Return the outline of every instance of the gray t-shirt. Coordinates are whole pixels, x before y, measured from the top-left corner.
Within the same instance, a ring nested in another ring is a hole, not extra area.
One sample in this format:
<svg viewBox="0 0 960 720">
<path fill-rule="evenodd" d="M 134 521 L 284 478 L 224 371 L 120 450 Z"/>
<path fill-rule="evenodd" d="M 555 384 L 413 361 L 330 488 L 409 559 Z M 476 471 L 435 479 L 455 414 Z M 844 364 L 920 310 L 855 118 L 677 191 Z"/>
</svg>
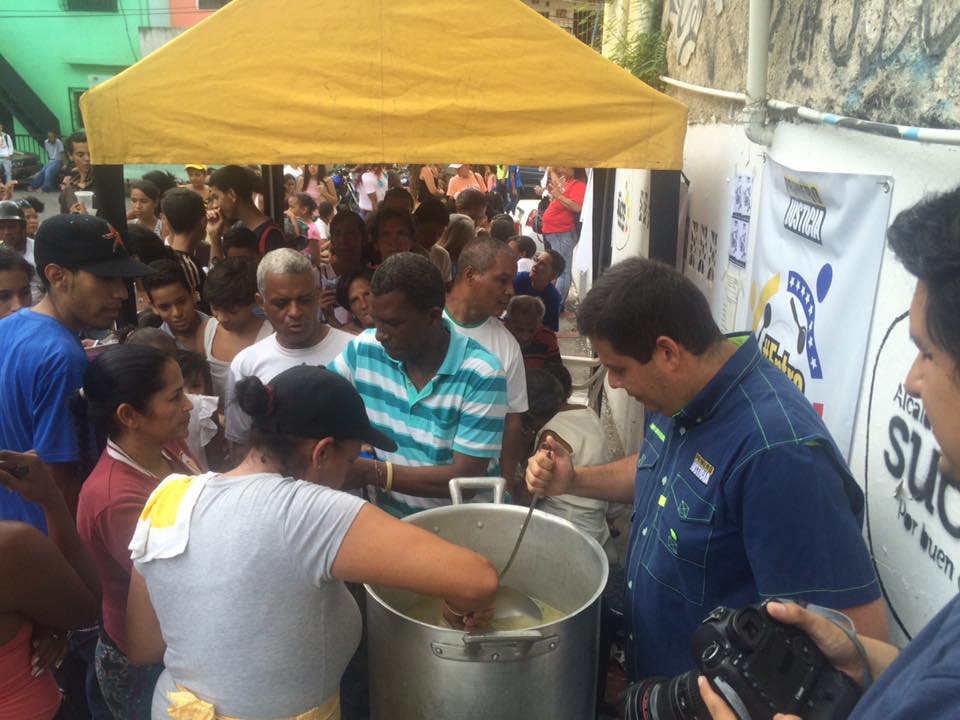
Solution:
<svg viewBox="0 0 960 720">
<path fill-rule="evenodd" d="M 360 610 L 344 585 L 329 574 L 341 544 L 365 501 L 336 490 L 271 474 L 240 477 L 215 476 L 208 481 L 192 512 L 188 547 L 180 557 L 135 564 L 144 577 L 166 641 L 165 669 L 154 692 L 152 714 L 154 720 L 167 720 L 168 693 L 179 684 L 214 705 L 221 715 L 262 718 L 294 716 L 320 704 L 336 692 L 343 672 L 358 645 L 361 631 Z"/>
</svg>

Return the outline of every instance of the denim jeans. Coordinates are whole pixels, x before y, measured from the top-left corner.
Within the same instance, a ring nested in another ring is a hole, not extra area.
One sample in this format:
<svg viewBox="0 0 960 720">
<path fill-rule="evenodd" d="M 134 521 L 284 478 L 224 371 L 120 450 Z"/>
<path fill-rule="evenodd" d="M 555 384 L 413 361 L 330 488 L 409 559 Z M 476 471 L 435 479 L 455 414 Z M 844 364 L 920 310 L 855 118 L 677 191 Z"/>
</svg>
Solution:
<svg viewBox="0 0 960 720">
<path fill-rule="evenodd" d="M 62 666 L 55 674 L 64 696 L 61 713 L 64 720 L 114 720 L 113 715 L 103 699 L 97 678 L 94 663 L 94 654 L 98 639 L 98 630 L 95 628 L 71 632 L 68 652 Z"/>
<path fill-rule="evenodd" d="M 12 176 L 12 160 L 9 156 L 4 158 L 0 158 L 0 164 L 4 169 L 4 182 L 8 182 L 13 179 Z"/>
<path fill-rule="evenodd" d="M 556 287 L 560 295 L 562 307 L 566 300 L 572 280 L 572 263 L 574 251 L 578 241 L 578 235 L 576 230 L 566 231 L 567 232 L 545 234 L 544 239 L 549 243 L 551 248 L 560 253 L 565 262 L 565 270 L 556 281 Z"/>
<path fill-rule="evenodd" d="M 53 192 L 57 191 L 56 180 L 61 168 L 61 163 L 59 159 L 55 159 L 49 161 L 37 175 L 35 175 L 30 184 L 30 190 L 36 190 L 42 186 L 43 192 Z"/>
<path fill-rule="evenodd" d="M 132 664 L 106 633 L 101 630 L 100 639 L 95 651 L 95 663 L 96 675 L 103 698 L 115 718 L 126 720 L 150 720 L 153 694 L 158 679 L 163 670 L 163 663 L 141 666 Z"/>
</svg>

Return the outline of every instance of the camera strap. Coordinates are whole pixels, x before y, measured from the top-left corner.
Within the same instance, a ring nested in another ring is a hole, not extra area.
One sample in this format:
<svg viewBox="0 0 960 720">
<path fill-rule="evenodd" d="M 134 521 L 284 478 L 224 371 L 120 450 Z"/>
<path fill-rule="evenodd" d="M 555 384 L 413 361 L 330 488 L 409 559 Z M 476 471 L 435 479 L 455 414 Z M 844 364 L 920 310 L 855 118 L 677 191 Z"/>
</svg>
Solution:
<svg viewBox="0 0 960 720">
<path fill-rule="evenodd" d="M 806 603 L 790 600 L 778 599 L 777 602 L 795 604 L 800 606 L 811 612 L 824 618 L 840 629 L 853 645 L 862 662 L 863 668 L 863 688 L 865 692 L 873 683 L 873 678 L 866 652 L 856 632 L 855 626 L 851 618 L 840 611 L 810 603 Z"/>
</svg>

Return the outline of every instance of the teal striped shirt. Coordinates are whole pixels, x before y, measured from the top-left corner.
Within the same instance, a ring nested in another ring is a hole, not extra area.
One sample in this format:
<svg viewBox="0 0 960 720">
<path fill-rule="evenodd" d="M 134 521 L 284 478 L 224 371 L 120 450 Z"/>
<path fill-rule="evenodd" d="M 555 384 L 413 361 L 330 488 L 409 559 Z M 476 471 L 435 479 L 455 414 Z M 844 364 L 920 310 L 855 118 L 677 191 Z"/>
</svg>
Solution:
<svg viewBox="0 0 960 720">
<path fill-rule="evenodd" d="M 351 382 L 363 398 L 371 424 L 394 439 L 399 447 L 393 454 L 378 449 L 378 458 L 402 466 L 439 466 L 452 464 L 454 452 L 481 458 L 490 458 L 494 467 L 500 454 L 507 403 L 505 374 L 498 359 L 474 340 L 457 332 L 449 322 L 443 321 L 451 336 L 447 353 L 435 377 L 418 391 L 404 371 L 401 363 L 391 358 L 376 339 L 374 330 L 368 330 L 352 340 L 330 368 Z M 400 517 L 425 509 L 450 504 L 443 499 L 417 497 L 395 492 L 378 492 L 378 504 L 390 513 Z"/>
</svg>

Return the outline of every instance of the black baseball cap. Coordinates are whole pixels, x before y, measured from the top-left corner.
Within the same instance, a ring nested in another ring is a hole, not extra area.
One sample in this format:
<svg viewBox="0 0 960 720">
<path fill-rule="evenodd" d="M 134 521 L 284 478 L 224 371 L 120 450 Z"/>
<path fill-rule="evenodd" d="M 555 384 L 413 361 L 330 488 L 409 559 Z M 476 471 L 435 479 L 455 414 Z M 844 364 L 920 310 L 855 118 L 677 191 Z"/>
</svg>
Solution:
<svg viewBox="0 0 960 720">
<path fill-rule="evenodd" d="M 273 397 L 267 416 L 255 419 L 261 429 L 275 433 L 316 439 L 330 437 L 340 440 L 356 439 L 388 452 L 397 451 L 397 443 L 385 434 L 371 426 L 363 400 L 350 382 L 323 367 L 302 365 L 284 371 L 272 379 L 266 386 L 272 390 Z"/>
<path fill-rule="evenodd" d="M 10 200 L 0 201 L 0 220 L 13 220 L 26 224 L 26 219 L 19 201 Z"/>
<path fill-rule="evenodd" d="M 119 233 L 105 219 L 85 214 L 59 214 L 46 220 L 40 225 L 35 238 L 34 254 L 37 272 L 42 276 L 46 265 L 53 263 L 65 268 L 83 270 L 102 278 L 136 278 L 155 273 L 154 269 L 130 256 Z"/>
</svg>

